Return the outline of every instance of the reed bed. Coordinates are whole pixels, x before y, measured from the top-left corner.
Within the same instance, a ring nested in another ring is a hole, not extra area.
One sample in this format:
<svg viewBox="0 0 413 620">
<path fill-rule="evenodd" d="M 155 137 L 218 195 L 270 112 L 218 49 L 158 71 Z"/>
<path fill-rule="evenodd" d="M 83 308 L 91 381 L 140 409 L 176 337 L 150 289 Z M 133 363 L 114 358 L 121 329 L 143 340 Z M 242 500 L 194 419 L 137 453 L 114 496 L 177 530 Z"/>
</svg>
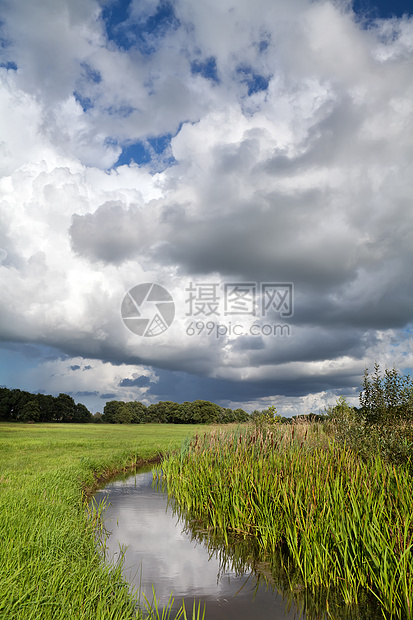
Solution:
<svg viewBox="0 0 413 620">
<path fill-rule="evenodd" d="M 250 428 L 233 432 L 218 431 L 186 442 L 179 451 L 166 459 L 156 474 L 168 483 L 168 491 L 193 519 L 205 522 L 212 532 L 221 532 L 227 544 L 230 537 L 235 535 L 242 538 L 253 537 L 261 550 L 263 558 L 270 557 L 281 545 L 285 545 L 306 586 L 314 591 L 325 587 L 340 592 L 346 605 L 356 605 L 369 591 L 377 600 L 385 618 L 413 619 L 413 522 L 411 476 L 407 468 L 386 463 L 379 457 L 364 462 L 352 452 L 328 439 L 317 425 L 294 425 L 288 428 Z"/>
</svg>

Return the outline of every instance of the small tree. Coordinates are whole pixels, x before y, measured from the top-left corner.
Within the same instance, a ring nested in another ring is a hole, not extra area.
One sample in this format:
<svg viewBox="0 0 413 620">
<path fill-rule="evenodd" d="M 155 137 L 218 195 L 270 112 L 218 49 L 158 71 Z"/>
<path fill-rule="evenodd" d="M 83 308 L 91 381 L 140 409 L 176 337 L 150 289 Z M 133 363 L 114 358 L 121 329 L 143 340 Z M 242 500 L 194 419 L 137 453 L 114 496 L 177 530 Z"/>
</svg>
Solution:
<svg viewBox="0 0 413 620">
<path fill-rule="evenodd" d="M 269 407 L 261 411 L 254 410 L 251 417 L 253 421 L 257 428 L 261 428 L 278 425 L 281 421 L 281 416 L 277 415 L 277 411 L 274 405 Z"/>
<path fill-rule="evenodd" d="M 363 382 L 363 388 L 359 398 L 363 416 L 367 424 L 386 424 L 402 420 L 408 421 L 413 419 L 413 384 L 410 375 L 401 375 L 399 371 L 394 367 L 391 369 L 386 368 L 384 372 L 384 376 L 381 375 L 379 365 L 376 361 L 374 368 L 374 373 L 370 379 L 368 369 L 365 370 Z"/>
<path fill-rule="evenodd" d="M 335 405 L 328 407 L 325 412 L 331 422 L 339 422 L 343 424 L 347 424 L 355 421 L 356 415 L 355 409 L 349 405 L 345 397 L 340 396 Z"/>
</svg>

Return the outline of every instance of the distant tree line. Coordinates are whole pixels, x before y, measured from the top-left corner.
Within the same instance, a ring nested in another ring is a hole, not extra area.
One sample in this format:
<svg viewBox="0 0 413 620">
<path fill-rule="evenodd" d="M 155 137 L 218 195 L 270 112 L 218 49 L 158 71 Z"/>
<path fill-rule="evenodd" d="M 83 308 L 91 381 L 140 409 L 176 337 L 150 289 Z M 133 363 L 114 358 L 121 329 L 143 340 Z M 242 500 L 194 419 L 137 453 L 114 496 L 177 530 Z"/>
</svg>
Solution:
<svg viewBox="0 0 413 620">
<path fill-rule="evenodd" d="M 240 408 L 234 410 L 221 407 L 214 403 L 203 400 L 198 400 L 191 402 L 178 403 L 171 401 L 164 401 L 146 406 L 142 403 L 137 401 L 127 402 L 113 400 L 106 403 L 101 419 L 102 423 L 124 423 L 129 424 L 154 423 L 191 424 L 245 422 L 250 419 L 250 415 Z"/>
<path fill-rule="evenodd" d="M 4 387 L 0 389 L 0 421 L 25 422 L 61 422 L 84 423 L 93 421 L 92 415 L 86 406 L 80 403 L 76 404 L 73 398 L 67 394 L 61 393 L 56 397 L 50 395 L 40 394 L 35 394 L 17 389 L 9 389 Z"/>
<path fill-rule="evenodd" d="M 43 394 L 34 394 L 21 390 L 2 387 L 0 391 L 0 421 L 19 422 L 48 422 L 81 423 L 96 422 L 116 424 L 164 423 L 187 424 L 247 422 L 250 418 L 249 414 L 239 408 L 234 410 L 221 407 L 214 403 L 202 400 L 180 403 L 165 401 L 147 406 L 137 401 L 126 402 L 120 401 L 110 401 L 106 403 L 102 414 L 98 413 L 92 415 L 86 406 L 80 403 L 76 404 L 73 398 L 67 394 L 61 393 L 57 397 Z"/>
</svg>

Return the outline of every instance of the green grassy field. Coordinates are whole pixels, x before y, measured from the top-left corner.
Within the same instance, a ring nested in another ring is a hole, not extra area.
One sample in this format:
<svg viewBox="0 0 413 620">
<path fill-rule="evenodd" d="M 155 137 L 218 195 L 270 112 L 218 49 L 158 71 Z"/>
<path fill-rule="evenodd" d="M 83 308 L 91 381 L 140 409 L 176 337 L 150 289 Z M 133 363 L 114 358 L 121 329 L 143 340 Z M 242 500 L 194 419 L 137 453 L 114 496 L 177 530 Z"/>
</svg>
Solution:
<svg viewBox="0 0 413 620">
<path fill-rule="evenodd" d="M 86 496 L 113 472 L 120 471 L 142 460 L 149 460 L 178 447 L 184 437 L 204 431 L 206 427 L 170 425 L 124 425 L 18 424 L 0 423 L 0 618 L 10 620 L 125 620 L 135 617 L 135 606 L 121 575 L 120 567 L 108 567 L 103 565 L 96 546 L 96 522 L 88 516 L 85 506 Z"/>
</svg>

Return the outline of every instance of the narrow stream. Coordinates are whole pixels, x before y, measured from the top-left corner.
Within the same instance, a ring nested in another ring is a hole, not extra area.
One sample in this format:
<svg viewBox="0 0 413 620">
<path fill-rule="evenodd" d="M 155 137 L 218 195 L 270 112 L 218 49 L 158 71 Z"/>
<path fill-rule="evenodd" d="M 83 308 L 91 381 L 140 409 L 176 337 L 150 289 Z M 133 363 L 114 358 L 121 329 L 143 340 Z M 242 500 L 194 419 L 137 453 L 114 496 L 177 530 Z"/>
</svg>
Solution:
<svg viewBox="0 0 413 620">
<path fill-rule="evenodd" d="M 271 566 L 253 559 L 260 556 L 251 548 L 250 542 L 226 546 L 215 543 L 202 530 L 190 528 L 171 506 L 166 495 L 153 481 L 151 466 L 139 470 L 136 474 L 113 481 L 94 496 L 98 503 L 104 501 L 107 506 L 104 519 L 105 528 L 109 535 L 106 541 L 107 550 L 106 561 L 115 562 L 124 554 L 123 575 L 133 588 L 140 591 L 143 605 L 143 595 L 151 602 L 154 585 L 159 609 L 168 605 L 171 593 L 175 600 L 172 610 L 178 610 L 184 598 L 187 610 L 191 610 L 194 599 L 206 604 L 206 620 L 277 620 L 288 619 L 305 620 L 375 620 L 383 617 L 374 602 L 367 595 L 359 606 L 345 607 L 341 598 L 329 593 L 328 602 L 323 594 L 314 595 L 305 590 L 293 569 L 285 570 L 284 561 L 274 555 Z"/>
<path fill-rule="evenodd" d="M 121 553 L 125 553 L 124 577 L 134 587 L 152 601 L 152 583 L 156 589 L 156 597 L 161 607 L 166 606 L 172 592 L 175 600 L 174 608 L 179 608 L 184 597 L 187 609 L 192 607 L 192 600 L 206 602 L 206 620 L 271 620 L 305 618 L 294 605 L 284 600 L 282 595 L 272 588 L 257 583 L 256 577 L 250 572 L 238 574 L 227 567 L 223 567 L 216 553 L 212 553 L 201 543 L 191 540 L 191 535 L 184 531 L 185 525 L 168 504 L 166 493 L 156 489 L 151 471 L 148 467 L 125 479 L 112 482 L 105 488 L 97 492 L 95 498 L 98 502 L 105 500 L 107 504 L 105 515 L 105 528 L 110 534 L 107 540 L 107 561 L 116 561 Z"/>
</svg>

